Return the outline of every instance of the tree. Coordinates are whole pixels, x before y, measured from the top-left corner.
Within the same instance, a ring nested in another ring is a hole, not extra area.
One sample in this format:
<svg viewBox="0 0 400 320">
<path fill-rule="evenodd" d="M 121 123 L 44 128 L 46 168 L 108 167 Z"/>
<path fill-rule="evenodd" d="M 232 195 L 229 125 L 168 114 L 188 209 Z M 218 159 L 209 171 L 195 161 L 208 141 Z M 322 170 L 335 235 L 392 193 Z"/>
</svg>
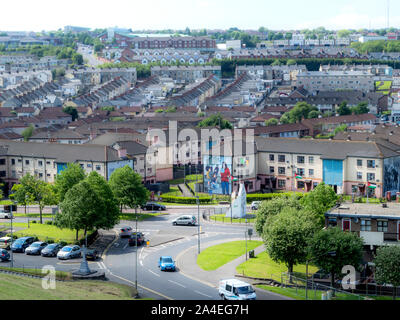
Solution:
<svg viewBox="0 0 400 320">
<path fill-rule="evenodd" d="M 272 63 L 271 66 L 281 66 L 282 64 L 279 59 L 275 59 Z"/>
<path fill-rule="evenodd" d="M 346 101 L 345 101 L 341 103 L 338 108 L 338 113 L 340 116 L 347 115 L 351 115 L 351 110 L 348 106 Z"/>
<path fill-rule="evenodd" d="M 308 211 L 314 215 L 319 222 L 322 228 L 325 221 L 325 213 L 329 210 L 333 208 L 336 204 L 338 200 L 338 197 L 332 187 L 331 187 L 323 182 L 321 182 L 315 189 L 305 195 L 301 200 L 302 206 Z"/>
<path fill-rule="evenodd" d="M 207 118 L 201 121 L 198 125 L 198 127 L 217 127 L 217 126 L 221 129 L 219 130 L 228 129 L 233 129 L 233 127 L 231 123 L 228 120 L 224 119 L 220 113 L 216 114 L 214 114 Z"/>
<path fill-rule="evenodd" d="M 271 118 L 271 119 L 265 121 L 265 125 L 268 127 L 269 126 L 273 126 L 278 125 L 279 121 L 275 118 Z"/>
<path fill-rule="evenodd" d="M 24 141 L 28 141 L 31 136 L 33 135 L 34 129 L 33 125 L 31 123 L 28 128 L 24 129 L 21 134 L 23 136 L 24 140 Z"/>
<path fill-rule="evenodd" d="M 298 210 L 302 209 L 302 207 L 298 197 L 294 195 L 288 198 L 286 197 L 277 198 L 267 201 L 263 201 L 258 209 L 255 224 L 255 228 L 258 234 L 263 234 L 265 225 L 268 218 L 275 215 L 279 214 L 284 208 L 294 208 Z"/>
<path fill-rule="evenodd" d="M 141 176 L 135 172 L 132 168 L 127 165 L 125 167 L 116 169 L 111 175 L 109 180 L 109 184 L 112 191 L 115 197 L 121 208 L 121 212 L 123 206 L 130 208 L 136 208 L 143 204 L 145 204 L 149 197 L 149 193 L 147 189 L 143 186 Z"/>
<path fill-rule="evenodd" d="M 396 246 L 385 246 L 377 249 L 376 255 L 374 259 L 375 269 L 375 279 L 378 284 L 391 284 L 393 287 L 393 301 L 396 297 L 396 287 L 400 286 L 400 247 Z"/>
<path fill-rule="evenodd" d="M 318 118 L 318 117 L 320 114 L 320 112 L 316 110 L 311 110 L 313 111 L 310 111 L 308 115 L 308 119 Z"/>
<path fill-rule="evenodd" d="M 13 194 L 10 194 L 10 199 L 16 200 L 19 205 L 23 205 L 25 208 L 25 214 L 26 216 L 27 209 L 27 205 L 33 202 L 30 195 L 27 190 L 23 184 L 14 184 L 11 190 L 12 190 Z"/>
<path fill-rule="evenodd" d="M 300 211 L 294 208 L 283 208 L 283 210 L 278 214 L 268 218 L 267 224 L 264 228 L 263 239 L 265 241 L 266 249 L 272 260 L 285 263 L 288 269 L 288 273 L 292 274 L 294 265 L 305 262 L 307 257 L 307 250 L 308 244 L 313 235 L 316 230 L 316 226 L 306 211 Z"/>
<path fill-rule="evenodd" d="M 363 240 L 354 233 L 342 231 L 336 227 L 321 230 L 315 234 L 310 243 L 310 254 L 313 261 L 318 267 L 330 273 L 331 277 L 331 286 L 334 287 L 335 275 L 341 273 L 343 266 L 348 265 L 354 266 L 356 270 L 359 270 L 359 266 L 362 259 L 363 245 Z M 334 256 L 330 255 L 329 252 L 335 252 Z"/>
<path fill-rule="evenodd" d="M 296 60 L 292 59 L 288 59 L 286 63 L 287 66 L 294 65 L 296 65 Z"/>
<path fill-rule="evenodd" d="M 68 107 L 63 108 L 63 112 L 67 113 L 67 114 L 71 115 L 72 119 L 72 121 L 74 121 L 79 118 L 78 113 L 78 112 L 76 108 L 71 106 L 66 106 Z"/>
<path fill-rule="evenodd" d="M 59 202 L 63 201 L 66 193 L 76 184 L 85 179 L 85 174 L 82 168 L 79 164 L 75 163 L 69 163 L 65 169 L 61 173 L 56 176 L 55 183 L 55 187 L 57 191 Z"/>
<path fill-rule="evenodd" d="M 353 113 L 356 114 L 364 114 L 369 112 L 368 103 L 366 102 L 362 102 L 357 105 L 357 106 L 352 108 Z"/>
</svg>

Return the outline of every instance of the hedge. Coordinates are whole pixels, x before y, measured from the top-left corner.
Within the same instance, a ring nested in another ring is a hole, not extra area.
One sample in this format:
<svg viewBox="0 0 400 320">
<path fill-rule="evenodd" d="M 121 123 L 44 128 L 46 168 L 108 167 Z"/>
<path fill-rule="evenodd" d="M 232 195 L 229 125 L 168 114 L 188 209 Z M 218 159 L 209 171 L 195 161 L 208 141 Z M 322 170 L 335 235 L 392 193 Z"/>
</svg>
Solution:
<svg viewBox="0 0 400 320">
<path fill-rule="evenodd" d="M 197 198 L 193 197 L 186 197 L 170 196 L 166 196 L 165 194 L 161 196 L 163 202 L 171 203 L 190 204 L 197 204 Z M 199 199 L 200 204 L 208 204 L 212 202 L 212 198 L 210 197 L 200 196 Z"/>
<path fill-rule="evenodd" d="M 287 193 L 276 193 L 256 194 L 247 194 L 247 203 L 250 203 L 254 201 L 260 201 L 271 200 L 277 198 L 281 198 L 283 197 L 288 198 L 294 195 L 295 195 L 300 198 L 304 197 L 304 193 L 299 192 L 289 193 L 285 192 Z"/>
</svg>

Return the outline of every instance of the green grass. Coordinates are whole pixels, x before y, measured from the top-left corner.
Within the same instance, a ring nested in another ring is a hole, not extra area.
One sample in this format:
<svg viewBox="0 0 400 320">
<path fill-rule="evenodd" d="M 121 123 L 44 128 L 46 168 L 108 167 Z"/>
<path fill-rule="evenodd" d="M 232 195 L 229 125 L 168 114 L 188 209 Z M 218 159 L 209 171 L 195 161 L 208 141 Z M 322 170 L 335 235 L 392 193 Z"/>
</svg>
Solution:
<svg viewBox="0 0 400 320">
<path fill-rule="evenodd" d="M 236 269 L 237 273 L 251 277 L 260 278 L 266 278 L 270 279 L 273 278 L 278 281 L 279 281 L 278 277 L 280 276 L 282 272 L 288 272 L 287 268 L 285 264 L 275 262 L 269 257 L 268 253 L 264 251 L 260 253 L 253 258 L 239 265 Z M 306 273 L 306 265 L 296 265 L 293 269 L 294 274 L 301 276 Z M 318 268 L 309 264 L 308 268 L 309 276 L 313 273 L 317 272 Z"/>
<path fill-rule="evenodd" d="M 36 218 L 40 217 L 40 213 L 26 213 L 28 214 L 22 213 L 14 213 L 13 216 L 16 217 L 23 217 Z M 42 213 L 42 217 L 45 218 L 50 218 L 54 216 L 53 214 L 49 213 Z"/>
<path fill-rule="evenodd" d="M 42 279 L 33 279 L 19 276 L 4 274 L 0 274 L 0 299 L 3 300 L 132 300 L 133 288 L 130 286 L 109 282 L 92 280 L 86 281 L 56 282 L 56 290 L 50 289 L 46 290 L 42 288 Z"/>
<path fill-rule="evenodd" d="M 229 262 L 245 254 L 245 241 L 234 241 L 232 242 L 224 243 L 207 248 L 201 252 L 198 256 L 197 260 L 197 264 L 204 270 L 208 271 L 215 270 Z M 264 243 L 261 241 L 253 241 L 247 241 L 247 250 L 250 251 Z"/>
<path fill-rule="evenodd" d="M 138 221 L 143 221 L 150 218 L 163 215 L 167 215 L 169 213 L 161 212 L 157 212 L 153 213 L 139 213 L 138 216 Z M 133 213 L 122 213 L 124 214 L 120 214 L 120 219 L 123 220 L 136 221 L 136 215 Z"/>
<path fill-rule="evenodd" d="M 231 223 L 231 218 L 226 216 L 225 214 L 220 214 L 216 215 L 210 216 L 210 221 L 217 221 L 227 223 Z M 244 218 L 232 218 L 232 223 L 246 223 L 246 219 Z M 247 219 L 247 223 L 251 223 L 255 222 L 255 218 L 251 219 Z"/>
<path fill-rule="evenodd" d="M 203 175 L 201 174 L 193 174 L 191 175 L 186 175 L 186 178 L 181 178 L 168 181 L 168 182 L 170 185 L 174 185 L 183 184 L 185 180 L 187 183 L 192 182 L 196 182 L 196 178 L 198 183 L 203 181 Z"/>
<path fill-rule="evenodd" d="M 41 270 L 41 268 L 36 269 L 22 268 L 18 268 L 4 267 L 0 266 L 0 270 L 3 270 L 17 272 L 26 274 L 39 276 L 43 276 L 43 274 Z M 59 271 L 57 269 L 56 274 L 56 279 L 61 280 L 68 280 L 72 279 L 71 276 L 71 274 L 69 272 Z"/>
</svg>

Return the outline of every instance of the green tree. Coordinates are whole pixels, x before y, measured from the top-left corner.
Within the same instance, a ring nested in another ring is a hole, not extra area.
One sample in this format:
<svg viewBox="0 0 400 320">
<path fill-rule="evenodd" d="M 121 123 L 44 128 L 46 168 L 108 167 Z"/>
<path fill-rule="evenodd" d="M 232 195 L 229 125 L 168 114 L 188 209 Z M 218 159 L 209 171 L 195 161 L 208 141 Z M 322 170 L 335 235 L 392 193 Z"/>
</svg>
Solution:
<svg viewBox="0 0 400 320">
<path fill-rule="evenodd" d="M 374 259 L 375 269 L 375 279 L 377 283 L 382 285 L 387 284 L 391 284 L 393 287 L 393 300 L 397 299 L 396 298 L 396 289 L 400 284 L 400 247 L 396 246 L 385 246 L 377 249 L 376 255 Z"/>
<path fill-rule="evenodd" d="M 203 127 L 218 127 L 221 129 L 219 130 L 228 129 L 233 129 L 233 126 L 228 120 L 224 119 L 220 113 L 216 114 L 214 114 L 207 118 L 201 121 L 198 125 L 198 127 L 202 128 Z"/>
<path fill-rule="evenodd" d="M 265 121 L 265 125 L 268 127 L 269 126 L 274 126 L 278 125 L 279 121 L 275 118 L 271 118 L 271 119 Z"/>
<path fill-rule="evenodd" d="M 275 59 L 272 63 L 271 65 L 274 66 L 281 66 L 282 64 L 280 60 L 279 59 Z"/>
<path fill-rule="evenodd" d="M 306 211 L 300 211 L 294 208 L 283 208 L 279 214 L 272 216 L 268 219 L 262 235 L 269 256 L 276 262 L 281 262 L 286 264 L 289 274 L 293 274 L 293 266 L 300 263 L 305 263 L 307 256 L 307 250 L 308 244 L 313 235 L 316 230 L 316 226 Z"/>
<path fill-rule="evenodd" d="M 57 175 L 55 181 L 55 187 L 57 191 L 59 202 L 63 201 L 68 190 L 72 188 L 76 184 L 85 179 L 86 176 L 82 168 L 79 164 L 75 163 L 68 163 L 66 168 Z"/>
<path fill-rule="evenodd" d="M 363 245 L 363 241 L 357 234 L 343 231 L 336 227 L 321 230 L 315 234 L 310 243 L 309 250 L 313 262 L 320 268 L 330 273 L 331 277 L 331 286 L 334 287 L 335 275 L 340 274 L 344 265 L 353 265 L 357 271 L 358 270 L 362 259 Z M 329 252 L 335 252 L 334 256 L 330 255 Z"/>
<path fill-rule="evenodd" d="M 122 213 L 122 207 L 135 208 L 139 207 L 140 205 L 145 204 L 149 197 L 149 193 L 147 189 L 143 186 L 142 181 L 142 177 L 138 174 L 130 167 L 127 164 L 125 167 L 116 169 L 111 175 L 109 180 L 109 184 L 112 191 L 117 201 L 120 206 Z"/>
<path fill-rule="evenodd" d="M 71 106 L 68 106 L 63 108 L 63 112 L 67 113 L 67 114 L 71 115 L 72 119 L 72 121 L 74 121 L 79 118 L 78 113 L 78 112 L 76 108 Z"/>
<path fill-rule="evenodd" d="M 369 112 L 368 103 L 366 102 L 361 102 L 356 106 L 352 108 L 353 113 L 357 115 L 360 114 L 364 114 Z"/>
<path fill-rule="evenodd" d="M 287 66 L 294 65 L 296 65 L 297 61 L 296 63 L 296 60 L 292 59 L 288 59 L 286 63 Z"/>
<path fill-rule="evenodd" d="M 336 135 L 340 132 L 346 131 L 347 127 L 347 125 L 345 124 L 343 124 L 335 128 L 334 133 L 334 135 Z"/>
<path fill-rule="evenodd" d="M 337 111 L 340 116 L 347 115 L 351 115 L 351 110 L 348 106 L 346 101 L 343 101 L 339 106 Z"/>
<path fill-rule="evenodd" d="M 333 189 L 333 188 L 323 182 L 321 182 L 315 189 L 305 195 L 301 200 L 302 206 L 308 211 L 314 215 L 319 222 L 320 226 L 323 227 L 325 220 L 325 213 L 331 209 L 335 206 L 338 200 L 338 196 Z"/>
<path fill-rule="evenodd" d="M 33 202 L 30 195 L 28 194 L 27 190 L 23 185 L 19 183 L 20 184 L 14 184 L 12 188 L 12 192 L 9 197 L 13 200 L 17 201 L 18 205 L 23 205 L 25 208 L 25 216 L 27 212 L 27 205 Z"/>
<path fill-rule="evenodd" d="M 24 140 L 24 141 L 28 141 L 29 139 L 33 134 L 34 130 L 34 127 L 31 123 L 28 128 L 24 129 L 21 134 L 23 136 Z"/>
<path fill-rule="evenodd" d="M 320 114 L 320 112 L 316 110 L 311 110 L 313 111 L 310 111 L 307 117 L 308 117 L 308 119 L 318 118 L 318 117 Z"/>
</svg>

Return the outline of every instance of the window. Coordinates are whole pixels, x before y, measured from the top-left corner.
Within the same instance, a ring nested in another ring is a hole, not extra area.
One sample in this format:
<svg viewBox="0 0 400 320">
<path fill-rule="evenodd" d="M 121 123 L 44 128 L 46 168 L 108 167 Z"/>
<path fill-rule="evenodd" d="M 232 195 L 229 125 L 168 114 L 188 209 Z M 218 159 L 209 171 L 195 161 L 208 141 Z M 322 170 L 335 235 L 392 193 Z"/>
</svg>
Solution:
<svg viewBox="0 0 400 320">
<path fill-rule="evenodd" d="M 0 171 L 0 177 L 6 177 L 6 171 Z"/>
<path fill-rule="evenodd" d="M 375 168 L 375 160 L 367 160 L 367 167 L 370 168 Z"/>
<path fill-rule="evenodd" d="M 38 163 L 39 166 L 43 166 L 43 161 L 39 160 Z"/>
<path fill-rule="evenodd" d="M 87 166 L 87 168 L 92 168 L 92 164 L 88 163 Z"/>
<path fill-rule="evenodd" d="M 285 167 L 278 167 L 278 172 L 280 175 L 284 175 L 285 173 Z"/>
<path fill-rule="evenodd" d="M 286 180 L 278 180 L 278 188 L 282 188 L 282 189 L 286 187 Z"/>
<path fill-rule="evenodd" d="M 362 167 L 362 160 L 361 159 L 357 159 L 357 165 L 358 167 Z"/>
<path fill-rule="evenodd" d="M 387 232 L 388 230 L 388 221 L 377 221 L 377 231 L 380 232 Z"/>
<path fill-rule="evenodd" d="M 306 175 L 305 174 L 305 169 L 303 168 L 297 168 L 297 175 L 302 176 Z"/>
<path fill-rule="evenodd" d="M 363 220 L 365 219 L 361 220 L 361 231 L 371 231 L 371 220 Z"/>
<path fill-rule="evenodd" d="M 310 164 L 314 164 L 314 157 L 312 156 L 309 157 L 309 162 Z"/>
<path fill-rule="evenodd" d="M 367 181 L 375 181 L 375 173 L 367 173 Z"/>
<path fill-rule="evenodd" d="M 95 169 L 99 171 L 101 170 L 101 166 L 100 165 L 96 165 Z"/>
<path fill-rule="evenodd" d="M 25 162 L 26 165 L 29 165 L 30 163 L 29 159 L 28 161 L 27 159 Z"/>
<path fill-rule="evenodd" d="M 297 187 L 298 189 L 302 189 L 306 186 L 305 185 L 304 181 L 298 181 L 297 183 Z"/>
<path fill-rule="evenodd" d="M 303 156 L 297 156 L 297 163 L 301 163 L 301 164 L 305 163 L 305 157 Z"/>
<path fill-rule="evenodd" d="M 11 159 L 11 164 L 14 165 L 15 165 L 15 159 Z"/>
<path fill-rule="evenodd" d="M 329 218 L 328 221 L 328 226 L 331 227 L 336 227 L 337 225 L 337 219 L 335 218 Z"/>
<path fill-rule="evenodd" d="M 312 177 L 314 176 L 314 169 L 309 169 L 309 176 Z"/>
<path fill-rule="evenodd" d="M 364 178 L 362 176 L 362 172 L 357 172 L 357 180 L 361 180 Z"/>
<path fill-rule="evenodd" d="M 285 162 L 285 155 L 278 155 L 278 162 Z"/>
<path fill-rule="evenodd" d="M 0 159 L 0 165 L 5 165 L 6 163 L 6 159 Z"/>
<path fill-rule="evenodd" d="M 274 161 L 274 155 L 272 154 L 269 155 L 269 160 L 272 161 Z"/>
<path fill-rule="evenodd" d="M 274 173 L 276 171 L 274 169 L 276 168 L 271 166 L 270 165 L 269 170 L 270 173 Z"/>
<path fill-rule="evenodd" d="M 50 165 L 50 161 L 46 161 L 46 164 L 49 165 Z"/>
<path fill-rule="evenodd" d="M 357 193 L 358 190 L 358 186 L 356 185 L 352 185 L 352 193 Z"/>
<path fill-rule="evenodd" d="M 39 173 L 39 178 L 43 178 L 43 173 Z"/>
<path fill-rule="evenodd" d="M 18 159 L 18 163 L 21 163 L 22 161 L 22 159 Z"/>
</svg>

